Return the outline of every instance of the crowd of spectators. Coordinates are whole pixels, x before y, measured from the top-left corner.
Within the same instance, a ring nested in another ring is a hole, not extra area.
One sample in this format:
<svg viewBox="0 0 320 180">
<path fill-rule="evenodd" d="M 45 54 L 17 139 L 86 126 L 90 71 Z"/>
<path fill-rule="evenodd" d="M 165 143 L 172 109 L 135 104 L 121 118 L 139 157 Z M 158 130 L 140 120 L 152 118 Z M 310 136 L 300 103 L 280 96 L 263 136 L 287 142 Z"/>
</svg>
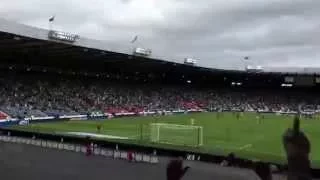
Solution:
<svg viewBox="0 0 320 180">
<path fill-rule="evenodd" d="M 12 116 L 27 115 L 31 115 L 35 116 L 85 114 L 89 112 L 98 111 L 109 113 L 156 111 L 186 110 L 190 109 L 215 111 L 218 110 L 234 110 L 255 111 L 259 110 L 268 111 L 294 111 L 298 109 L 300 105 L 307 105 L 308 108 L 316 108 L 320 101 L 314 94 L 292 91 L 253 90 L 243 89 L 217 88 L 196 88 L 189 86 L 171 86 L 143 84 L 130 84 L 111 82 L 107 82 L 103 80 L 84 78 L 46 77 L 48 76 L 19 76 L 9 77 L 7 76 L 0 78 L 0 111 L 4 112 Z"/>
</svg>

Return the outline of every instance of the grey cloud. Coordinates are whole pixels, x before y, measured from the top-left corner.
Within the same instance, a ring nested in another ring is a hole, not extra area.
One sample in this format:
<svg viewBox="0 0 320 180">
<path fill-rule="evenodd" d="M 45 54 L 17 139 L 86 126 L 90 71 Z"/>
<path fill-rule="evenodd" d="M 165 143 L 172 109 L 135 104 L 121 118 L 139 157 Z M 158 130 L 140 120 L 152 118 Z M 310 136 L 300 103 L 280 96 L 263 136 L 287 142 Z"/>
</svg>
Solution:
<svg viewBox="0 0 320 180">
<path fill-rule="evenodd" d="M 244 56 L 252 56 L 252 64 L 259 64 L 267 66 L 306 66 L 315 65 L 319 66 L 320 46 L 319 32 L 320 26 L 320 0 L 218 0 L 214 1 L 210 0 L 161 0 L 111 0 L 107 1 L 99 0 L 94 1 L 76 0 L 65 1 L 61 0 L 50 1 L 46 0 L 3 0 L 0 4 L 0 17 L 43 28 L 48 28 L 48 18 L 55 13 L 57 16 L 54 28 L 61 30 L 79 33 L 81 35 L 96 39 L 125 43 L 129 42 L 136 34 L 140 36 L 135 46 L 151 47 L 156 53 L 165 53 L 173 59 L 181 60 L 185 57 L 193 57 L 199 59 L 199 64 L 204 66 L 224 68 L 243 68 L 244 64 L 241 60 Z"/>
</svg>

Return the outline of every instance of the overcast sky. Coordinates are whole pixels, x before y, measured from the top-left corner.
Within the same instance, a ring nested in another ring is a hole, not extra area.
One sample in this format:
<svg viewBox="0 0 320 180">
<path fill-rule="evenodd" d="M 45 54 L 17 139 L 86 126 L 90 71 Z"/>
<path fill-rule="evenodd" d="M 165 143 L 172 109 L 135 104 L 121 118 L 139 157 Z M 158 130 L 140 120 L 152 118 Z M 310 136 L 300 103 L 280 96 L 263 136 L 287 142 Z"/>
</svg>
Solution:
<svg viewBox="0 0 320 180">
<path fill-rule="evenodd" d="M 165 53 L 173 58 L 178 59 L 185 57 L 191 57 L 199 60 L 199 64 L 204 66 L 224 68 L 242 68 L 245 64 L 242 60 L 244 56 L 250 56 L 249 60 L 246 64 L 270 66 L 320 66 L 320 0 L 0 0 L 0 17 L 33 26 L 44 28 L 48 28 L 48 20 L 52 14 L 56 16 L 53 26 L 57 29 L 78 34 L 93 39 L 129 43 L 136 34 L 139 38 L 136 42 L 138 46 L 149 47 L 159 53 Z"/>
</svg>

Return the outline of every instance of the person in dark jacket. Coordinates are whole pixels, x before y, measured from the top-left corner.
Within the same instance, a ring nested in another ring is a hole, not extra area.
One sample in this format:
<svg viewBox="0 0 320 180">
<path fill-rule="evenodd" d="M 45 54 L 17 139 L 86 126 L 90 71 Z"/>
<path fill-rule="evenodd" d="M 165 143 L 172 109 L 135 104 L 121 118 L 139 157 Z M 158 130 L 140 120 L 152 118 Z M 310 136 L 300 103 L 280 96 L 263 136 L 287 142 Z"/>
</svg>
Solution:
<svg viewBox="0 0 320 180">
<path fill-rule="evenodd" d="M 92 148 L 91 139 L 88 135 L 86 138 L 86 154 L 85 152 L 86 156 L 91 156 L 92 154 Z"/>
<path fill-rule="evenodd" d="M 133 162 L 134 160 L 134 152 L 130 150 L 127 152 L 127 159 L 129 162 Z"/>
<path fill-rule="evenodd" d="M 297 115 L 294 120 L 294 124 L 292 129 L 290 128 L 284 133 L 283 138 L 283 143 L 285 151 L 287 156 L 288 166 L 288 180 L 311 180 L 311 173 L 309 155 L 311 147 L 310 143 L 307 137 L 300 129 L 300 119 Z"/>
<path fill-rule="evenodd" d="M 254 165 L 254 170 L 260 178 L 262 180 L 272 180 L 272 175 L 271 170 L 269 164 L 261 162 L 256 162 Z"/>
<path fill-rule="evenodd" d="M 169 162 L 167 166 L 167 180 L 180 180 L 184 175 L 190 167 L 189 166 L 183 167 L 183 160 L 180 156 L 178 159 L 174 159 Z"/>
</svg>

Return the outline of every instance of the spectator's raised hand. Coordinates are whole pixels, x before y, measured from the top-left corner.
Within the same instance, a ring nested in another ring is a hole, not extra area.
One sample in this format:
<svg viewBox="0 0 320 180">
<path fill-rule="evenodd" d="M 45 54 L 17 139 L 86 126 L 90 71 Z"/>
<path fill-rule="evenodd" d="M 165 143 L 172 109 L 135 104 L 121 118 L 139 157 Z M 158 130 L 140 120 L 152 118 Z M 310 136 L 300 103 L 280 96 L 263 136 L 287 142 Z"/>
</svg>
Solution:
<svg viewBox="0 0 320 180">
<path fill-rule="evenodd" d="M 310 147 L 310 143 L 308 139 L 304 133 L 300 130 L 300 120 L 298 116 L 294 119 L 293 129 L 289 128 L 284 134 L 283 137 L 283 143 L 285 151 L 287 156 L 288 166 L 288 180 L 307 180 L 311 179 L 310 170 L 310 163 L 309 159 Z"/>
</svg>

